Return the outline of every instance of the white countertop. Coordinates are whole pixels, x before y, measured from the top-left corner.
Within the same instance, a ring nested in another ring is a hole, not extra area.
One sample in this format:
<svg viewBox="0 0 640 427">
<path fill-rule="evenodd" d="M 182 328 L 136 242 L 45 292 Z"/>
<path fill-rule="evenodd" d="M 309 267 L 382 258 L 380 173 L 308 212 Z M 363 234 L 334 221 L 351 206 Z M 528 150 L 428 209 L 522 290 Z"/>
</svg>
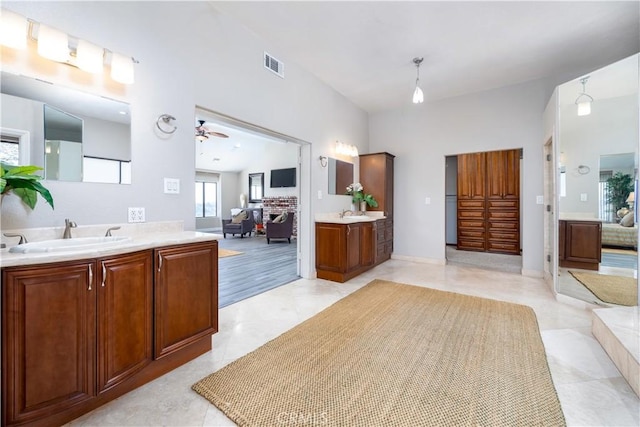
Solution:
<svg viewBox="0 0 640 427">
<path fill-rule="evenodd" d="M 341 218 L 339 213 L 321 213 L 315 215 L 315 222 L 331 223 L 344 224 L 349 224 L 363 222 L 372 222 L 377 220 L 386 218 L 383 214 L 383 212 L 375 211 L 367 212 L 366 211 L 366 215 L 358 215 L 356 216 L 347 214 Z"/>
<path fill-rule="evenodd" d="M 105 257 L 159 247 L 216 240 L 221 239 L 223 235 L 190 231 L 168 231 L 145 234 L 138 234 L 131 236 L 131 239 L 117 244 L 110 245 L 104 248 L 94 249 L 71 250 L 56 252 L 32 253 L 10 253 L 8 248 L 0 250 L 0 267 L 5 267 L 40 264 L 58 262 Z"/>
</svg>

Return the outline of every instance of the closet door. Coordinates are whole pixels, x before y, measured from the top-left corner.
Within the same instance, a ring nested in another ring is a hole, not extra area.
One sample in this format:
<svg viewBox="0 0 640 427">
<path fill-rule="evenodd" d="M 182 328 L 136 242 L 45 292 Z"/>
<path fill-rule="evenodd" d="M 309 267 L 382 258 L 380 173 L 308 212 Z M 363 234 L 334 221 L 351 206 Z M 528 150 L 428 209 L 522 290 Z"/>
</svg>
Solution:
<svg viewBox="0 0 640 427">
<path fill-rule="evenodd" d="M 458 155 L 458 195 L 457 210 L 458 214 L 457 229 L 457 249 L 481 251 L 486 251 L 486 219 L 485 215 L 486 207 L 486 153 L 472 153 Z"/>
<path fill-rule="evenodd" d="M 506 150 L 486 153 L 487 163 L 487 251 L 494 252 L 520 254 L 520 229 L 519 190 L 520 184 L 519 180 L 520 150 Z"/>
</svg>

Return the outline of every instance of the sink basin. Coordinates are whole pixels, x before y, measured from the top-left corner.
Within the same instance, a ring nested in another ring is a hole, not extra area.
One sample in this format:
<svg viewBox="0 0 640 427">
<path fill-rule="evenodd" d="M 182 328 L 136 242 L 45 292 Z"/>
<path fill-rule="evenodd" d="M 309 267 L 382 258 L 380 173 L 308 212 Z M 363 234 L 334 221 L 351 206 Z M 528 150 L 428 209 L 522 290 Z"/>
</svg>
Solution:
<svg viewBox="0 0 640 427">
<path fill-rule="evenodd" d="M 344 219 L 350 219 L 359 220 L 371 218 L 369 216 L 365 215 L 347 215 L 342 218 Z"/>
<path fill-rule="evenodd" d="M 131 237 L 119 236 L 109 236 L 107 237 L 88 237 L 65 239 L 61 239 L 33 242 L 15 246 L 9 249 L 9 252 L 16 253 L 34 253 L 57 252 L 81 250 L 97 249 L 123 243 L 131 240 Z"/>
</svg>

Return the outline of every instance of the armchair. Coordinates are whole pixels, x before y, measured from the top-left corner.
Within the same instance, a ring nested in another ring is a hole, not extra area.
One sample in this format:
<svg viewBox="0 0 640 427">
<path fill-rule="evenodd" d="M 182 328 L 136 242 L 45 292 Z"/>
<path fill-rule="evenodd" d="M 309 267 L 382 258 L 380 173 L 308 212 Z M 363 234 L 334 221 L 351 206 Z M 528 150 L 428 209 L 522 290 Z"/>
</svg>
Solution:
<svg viewBox="0 0 640 427">
<path fill-rule="evenodd" d="M 235 224 L 232 219 L 223 219 L 222 222 L 223 235 L 225 239 L 227 233 L 234 235 L 233 236 L 239 233 L 242 239 L 247 232 L 251 237 L 251 232 L 254 230 L 255 224 L 253 212 L 249 211 L 245 211 L 247 214 L 247 218 Z"/>
<path fill-rule="evenodd" d="M 283 222 L 273 222 L 273 218 L 267 222 L 266 227 L 266 233 L 267 243 L 270 244 L 270 239 L 287 239 L 290 244 L 293 231 L 294 213 L 288 211 L 286 220 Z"/>
</svg>

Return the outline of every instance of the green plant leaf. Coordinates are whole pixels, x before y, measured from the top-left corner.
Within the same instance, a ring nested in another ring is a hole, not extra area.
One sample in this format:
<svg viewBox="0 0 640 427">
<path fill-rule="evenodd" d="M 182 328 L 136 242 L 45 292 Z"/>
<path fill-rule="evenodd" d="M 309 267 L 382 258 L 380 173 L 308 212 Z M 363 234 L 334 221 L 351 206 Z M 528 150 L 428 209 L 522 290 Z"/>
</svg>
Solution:
<svg viewBox="0 0 640 427">
<path fill-rule="evenodd" d="M 0 177 L 0 194 L 4 193 L 6 188 L 7 182 L 5 179 Z"/>
<path fill-rule="evenodd" d="M 17 176 L 21 176 L 28 175 L 42 179 L 42 177 L 37 175 L 33 175 L 34 173 L 44 169 L 41 167 L 31 165 L 23 166 L 12 166 L 4 164 L 2 166 L 3 169 L 6 169 L 5 175 Z"/>
<path fill-rule="evenodd" d="M 41 194 L 41 195 L 45 200 L 51 207 L 52 209 L 56 209 L 54 207 L 54 202 L 51 194 L 48 189 L 47 189 L 39 182 L 33 182 L 34 190 Z"/>
<path fill-rule="evenodd" d="M 28 188 L 13 188 L 13 193 L 20 197 L 22 201 L 26 204 L 33 210 L 37 202 L 37 194 L 35 190 Z"/>
</svg>

